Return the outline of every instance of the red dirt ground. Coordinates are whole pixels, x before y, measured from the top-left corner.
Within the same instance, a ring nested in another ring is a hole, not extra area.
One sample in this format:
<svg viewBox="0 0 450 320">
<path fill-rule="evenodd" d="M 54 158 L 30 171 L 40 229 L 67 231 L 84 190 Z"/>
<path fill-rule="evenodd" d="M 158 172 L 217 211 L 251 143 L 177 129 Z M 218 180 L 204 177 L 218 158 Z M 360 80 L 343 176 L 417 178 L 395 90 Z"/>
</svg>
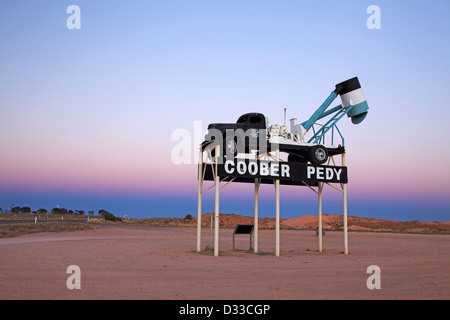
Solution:
<svg viewBox="0 0 450 320">
<path fill-rule="evenodd" d="M 343 233 L 339 231 L 327 231 L 323 241 L 324 252 L 317 253 L 318 240 L 313 230 L 281 230 L 281 257 L 274 257 L 275 230 L 259 230 L 259 254 L 246 252 L 249 245 L 248 235 L 236 236 L 236 251 L 232 250 L 232 229 L 221 228 L 220 233 L 220 256 L 216 257 L 202 253 L 196 253 L 196 228 L 154 227 L 116 224 L 102 226 L 94 230 L 59 233 L 43 233 L 11 238 L 0 239 L 0 299 L 220 299 L 386 299 L 450 299 L 450 234 L 408 234 L 372 232 L 349 232 L 349 255 L 343 255 Z M 81 289 L 69 290 L 65 283 L 69 276 L 66 272 L 68 265 L 78 265 L 81 270 Z M 378 265 L 381 270 L 381 289 L 369 290 L 365 284 L 369 275 L 366 271 L 369 265 Z M 202 248 L 209 244 L 209 228 L 203 228 L 202 239 Z"/>
</svg>

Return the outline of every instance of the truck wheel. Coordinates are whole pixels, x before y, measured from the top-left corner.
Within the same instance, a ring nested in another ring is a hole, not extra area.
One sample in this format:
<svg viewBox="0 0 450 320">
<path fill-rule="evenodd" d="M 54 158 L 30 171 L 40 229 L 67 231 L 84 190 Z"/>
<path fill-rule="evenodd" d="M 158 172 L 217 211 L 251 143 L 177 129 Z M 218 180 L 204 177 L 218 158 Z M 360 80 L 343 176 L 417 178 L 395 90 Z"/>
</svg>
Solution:
<svg viewBox="0 0 450 320">
<path fill-rule="evenodd" d="M 233 158 L 237 156 L 238 150 L 236 138 L 232 139 L 230 139 L 226 141 L 225 140 L 224 150 L 225 150 L 224 154 L 227 155 L 232 155 L 233 157 Z"/>
<path fill-rule="evenodd" d="M 308 154 L 309 156 L 309 161 L 313 164 L 320 165 L 324 163 L 328 160 L 328 153 L 325 147 L 321 145 L 317 145 L 311 147 Z"/>
</svg>

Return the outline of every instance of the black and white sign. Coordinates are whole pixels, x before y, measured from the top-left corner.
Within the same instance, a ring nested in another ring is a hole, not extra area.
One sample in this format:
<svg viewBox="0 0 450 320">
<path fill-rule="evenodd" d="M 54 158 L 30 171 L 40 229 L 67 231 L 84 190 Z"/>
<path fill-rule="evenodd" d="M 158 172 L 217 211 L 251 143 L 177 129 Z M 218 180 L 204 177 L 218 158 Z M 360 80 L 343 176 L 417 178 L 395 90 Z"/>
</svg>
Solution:
<svg viewBox="0 0 450 320">
<path fill-rule="evenodd" d="M 218 164 L 218 173 L 221 178 L 230 177 L 234 177 L 236 182 L 254 182 L 254 178 L 260 178 L 262 183 L 268 183 L 275 179 L 279 179 L 281 184 L 299 184 L 303 181 L 309 184 L 314 184 L 318 182 L 343 183 L 348 183 L 347 172 L 347 167 L 337 166 L 320 166 L 296 162 L 283 162 L 243 159 L 239 159 L 226 160 L 224 164 Z M 205 176 L 205 180 L 213 180 L 211 170 L 207 170 Z"/>
</svg>

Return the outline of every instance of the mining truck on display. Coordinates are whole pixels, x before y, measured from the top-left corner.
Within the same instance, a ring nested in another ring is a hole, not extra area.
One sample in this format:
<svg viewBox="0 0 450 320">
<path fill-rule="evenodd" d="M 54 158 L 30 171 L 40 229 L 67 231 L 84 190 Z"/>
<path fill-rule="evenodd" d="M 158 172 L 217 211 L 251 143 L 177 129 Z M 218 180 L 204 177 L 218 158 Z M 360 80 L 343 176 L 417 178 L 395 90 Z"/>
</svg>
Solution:
<svg viewBox="0 0 450 320">
<path fill-rule="evenodd" d="M 274 124 L 268 127 L 268 119 L 261 113 L 247 113 L 240 116 L 236 123 L 213 123 L 208 125 L 208 132 L 201 146 L 202 150 L 209 149 L 211 157 L 215 157 L 216 145 L 220 145 L 218 157 L 235 158 L 238 154 L 255 152 L 259 155 L 266 154 L 277 149 L 288 154 L 288 162 L 311 163 L 315 165 L 320 165 L 326 163 L 329 157 L 340 154 L 345 153 L 344 139 L 336 124 L 346 114 L 354 124 L 360 124 L 368 114 L 368 105 L 361 88 L 358 78 L 354 77 L 336 85 L 334 90 L 308 120 L 298 124 L 296 118 L 290 119 L 290 132 L 285 125 Z M 327 109 L 339 94 L 342 104 L 328 110 Z M 316 121 L 331 116 L 324 125 L 319 125 Z M 342 144 L 334 145 L 335 136 L 340 135 Z M 324 141 L 326 133 L 331 133 L 331 138 L 328 144 Z M 311 138 L 306 138 L 306 134 L 312 130 Z M 317 131 L 313 125 L 320 126 Z"/>
</svg>

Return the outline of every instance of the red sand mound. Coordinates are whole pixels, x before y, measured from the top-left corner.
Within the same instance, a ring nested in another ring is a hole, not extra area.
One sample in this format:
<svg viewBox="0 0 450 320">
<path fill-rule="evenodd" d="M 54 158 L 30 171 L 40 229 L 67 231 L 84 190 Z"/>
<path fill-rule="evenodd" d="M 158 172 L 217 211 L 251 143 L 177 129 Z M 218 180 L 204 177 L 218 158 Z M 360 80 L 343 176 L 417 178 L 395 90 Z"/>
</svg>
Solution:
<svg viewBox="0 0 450 320">
<path fill-rule="evenodd" d="M 409 222 L 401 221 L 395 221 L 372 218 L 367 218 L 352 216 L 348 216 L 348 228 L 352 231 L 373 231 L 392 232 L 427 233 L 450 233 L 450 221 L 444 222 L 422 222 L 415 220 Z M 310 230 L 318 227 L 318 216 L 310 215 L 306 215 L 295 218 L 286 219 L 280 218 L 280 229 Z M 146 222 L 153 225 L 187 227 L 193 227 L 197 225 L 197 217 L 190 219 L 158 218 L 153 218 L 145 219 Z M 236 214 L 228 214 L 220 213 L 219 218 L 220 228 L 234 228 L 236 224 L 253 224 L 255 218 Z M 327 230 L 343 230 L 343 219 L 342 215 L 322 214 L 322 225 Z M 275 218 L 259 218 L 258 225 L 260 229 L 275 229 Z M 215 213 L 206 213 L 202 215 L 202 227 L 210 227 L 211 221 L 211 217 Z"/>
</svg>

